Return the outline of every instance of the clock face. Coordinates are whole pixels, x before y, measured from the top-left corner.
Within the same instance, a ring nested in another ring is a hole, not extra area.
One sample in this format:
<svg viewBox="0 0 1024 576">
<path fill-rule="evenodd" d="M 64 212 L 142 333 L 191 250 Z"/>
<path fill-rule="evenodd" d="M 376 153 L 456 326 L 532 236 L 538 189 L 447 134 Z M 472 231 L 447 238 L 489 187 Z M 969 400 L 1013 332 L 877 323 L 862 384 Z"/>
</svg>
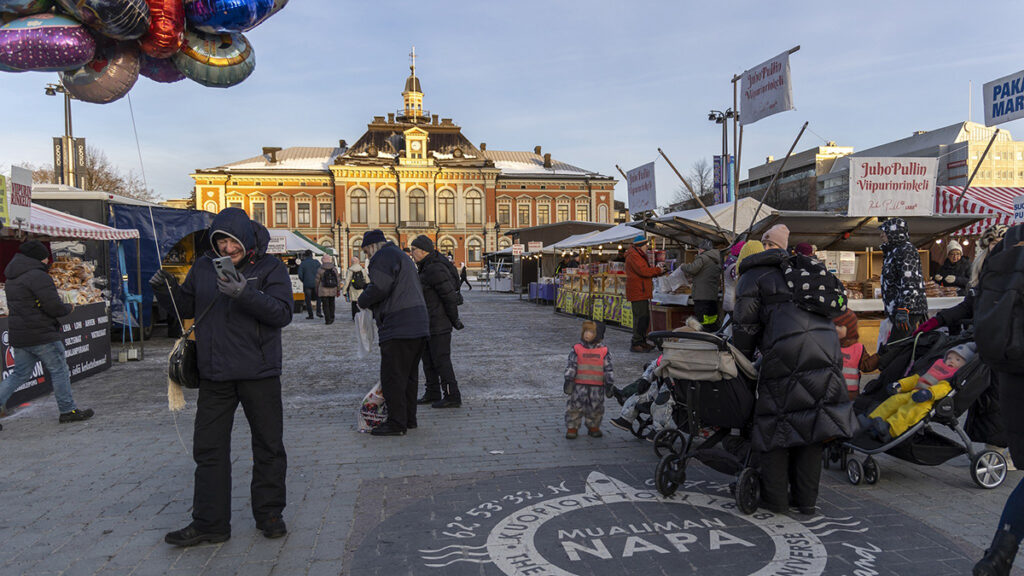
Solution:
<svg viewBox="0 0 1024 576">
<path fill-rule="evenodd" d="M 421 148 L 421 142 L 419 141 L 413 141 L 411 144 L 411 149 L 414 151 L 419 151 Z"/>
</svg>

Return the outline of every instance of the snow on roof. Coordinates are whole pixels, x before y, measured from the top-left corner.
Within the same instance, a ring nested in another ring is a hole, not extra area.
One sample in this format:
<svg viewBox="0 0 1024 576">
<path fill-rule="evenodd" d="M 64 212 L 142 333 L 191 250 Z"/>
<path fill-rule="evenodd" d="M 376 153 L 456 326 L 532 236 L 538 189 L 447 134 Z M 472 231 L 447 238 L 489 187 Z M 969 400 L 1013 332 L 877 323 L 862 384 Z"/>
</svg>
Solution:
<svg viewBox="0 0 1024 576">
<path fill-rule="evenodd" d="M 261 155 L 215 167 L 206 170 L 218 170 L 222 169 L 239 170 L 328 170 L 334 159 L 346 149 L 335 147 L 289 147 L 276 152 L 276 162 L 271 163 L 269 155 Z"/>
<path fill-rule="evenodd" d="M 553 159 L 551 163 L 551 168 L 544 167 L 544 156 L 530 152 L 520 151 L 507 151 L 487 150 L 481 152 L 484 157 L 493 161 L 496 168 L 500 169 L 504 175 L 550 175 L 607 177 L 597 173 Z"/>
</svg>

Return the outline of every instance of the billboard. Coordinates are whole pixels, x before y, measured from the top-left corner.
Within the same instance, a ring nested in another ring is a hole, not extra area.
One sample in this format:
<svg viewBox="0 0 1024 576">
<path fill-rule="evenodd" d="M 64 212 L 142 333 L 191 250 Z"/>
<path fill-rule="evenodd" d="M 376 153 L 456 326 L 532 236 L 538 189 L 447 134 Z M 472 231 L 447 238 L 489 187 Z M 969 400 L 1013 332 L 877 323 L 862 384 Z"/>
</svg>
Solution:
<svg viewBox="0 0 1024 576">
<path fill-rule="evenodd" d="M 849 201 L 848 212 L 849 216 L 894 216 L 927 215 L 933 214 L 938 158 L 880 157 L 857 157 L 850 159 Z"/>
<path fill-rule="evenodd" d="M 992 126 L 1024 117 L 1024 70 L 992 81 L 983 85 L 983 96 L 985 111 L 985 126 Z"/>
</svg>

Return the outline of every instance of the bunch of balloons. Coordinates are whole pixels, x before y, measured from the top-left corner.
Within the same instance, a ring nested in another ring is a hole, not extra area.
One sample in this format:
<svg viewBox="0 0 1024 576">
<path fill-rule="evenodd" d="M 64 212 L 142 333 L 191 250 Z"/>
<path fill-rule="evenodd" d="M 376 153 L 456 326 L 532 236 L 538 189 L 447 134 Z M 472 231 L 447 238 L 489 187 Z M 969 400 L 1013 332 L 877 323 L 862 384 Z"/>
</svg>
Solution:
<svg viewBox="0 0 1024 576">
<path fill-rule="evenodd" d="M 140 74 L 158 82 L 169 83 L 187 78 L 209 87 L 229 87 L 239 84 L 251 74 L 255 66 L 253 47 L 242 33 L 256 27 L 285 6 L 289 0 L 0 0 L 0 72 L 58 71 L 61 83 L 72 96 L 85 102 L 108 103 L 120 99 L 132 89 Z"/>
</svg>

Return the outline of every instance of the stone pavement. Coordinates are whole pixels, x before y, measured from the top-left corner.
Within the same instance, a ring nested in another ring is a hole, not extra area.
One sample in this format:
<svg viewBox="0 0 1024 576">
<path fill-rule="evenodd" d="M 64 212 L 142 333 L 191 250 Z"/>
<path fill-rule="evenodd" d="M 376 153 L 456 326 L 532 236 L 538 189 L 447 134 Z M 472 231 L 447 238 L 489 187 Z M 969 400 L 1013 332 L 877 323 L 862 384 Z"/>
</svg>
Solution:
<svg viewBox="0 0 1024 576">
<path fill-rule="evenodd" d="M 249 509 L 250 456 L 246 421 L 237 415 L 234 439 L 233 533 L 229 542 L 183 550 L 163 544 L 163 533 L 188 524 L 192 492 L 191 429 L 194 405 L 175 417 L 167 411 L 162 371 L 170 340 L 152 340 L 144 361 L 119 366 L 75 385 L 76 402 L 98 412 L 93 421 L 58 426 L 52 396 L 15 409 L 0 433 L 0 575 L 29 574 L 285 574 L 437 574 L 965 574 L 989 540 L 1005 498 L 1022 474 L 1014 471 L 1003 487 L 985 491 L 972 484 L 965 457 L 929 469 L 880 456 L 881 481 L 875 486 L 851 486 L 839 471 L 825 471 L 818 516 L 741 515 L 732 509 L 727 477 L 696 463 L 688 468 L 688 482 L 669 500 L 650 487 L 657 460 L 650 445 L 606 425 L 604 438 L 563 439 L 561 375 L 570 345 L 578 338 L 579 322 L 508 295 L 471 291 L 462 309 L 467 329 L 455 335 L 453 353 L 465 400 L 461 410 L 423 410 L 419 428 L 403 438 L 375 438 L 354 431 L 357 402 L 375 380 L 379 357 L 356 358 L 352 327 L 344 317 L 331 327 L 299 316 L 285 331 L 285 439 L 289 457 L 287 537 L 270 542 L 256 532 Z M 627 353 L 629 334 L 609 329 L 608 338 L 620 385 L 635 379 L 648 356 Z M 610 401 L 607 419 L 615 415 L 615 401 Z"/>
</svg>

